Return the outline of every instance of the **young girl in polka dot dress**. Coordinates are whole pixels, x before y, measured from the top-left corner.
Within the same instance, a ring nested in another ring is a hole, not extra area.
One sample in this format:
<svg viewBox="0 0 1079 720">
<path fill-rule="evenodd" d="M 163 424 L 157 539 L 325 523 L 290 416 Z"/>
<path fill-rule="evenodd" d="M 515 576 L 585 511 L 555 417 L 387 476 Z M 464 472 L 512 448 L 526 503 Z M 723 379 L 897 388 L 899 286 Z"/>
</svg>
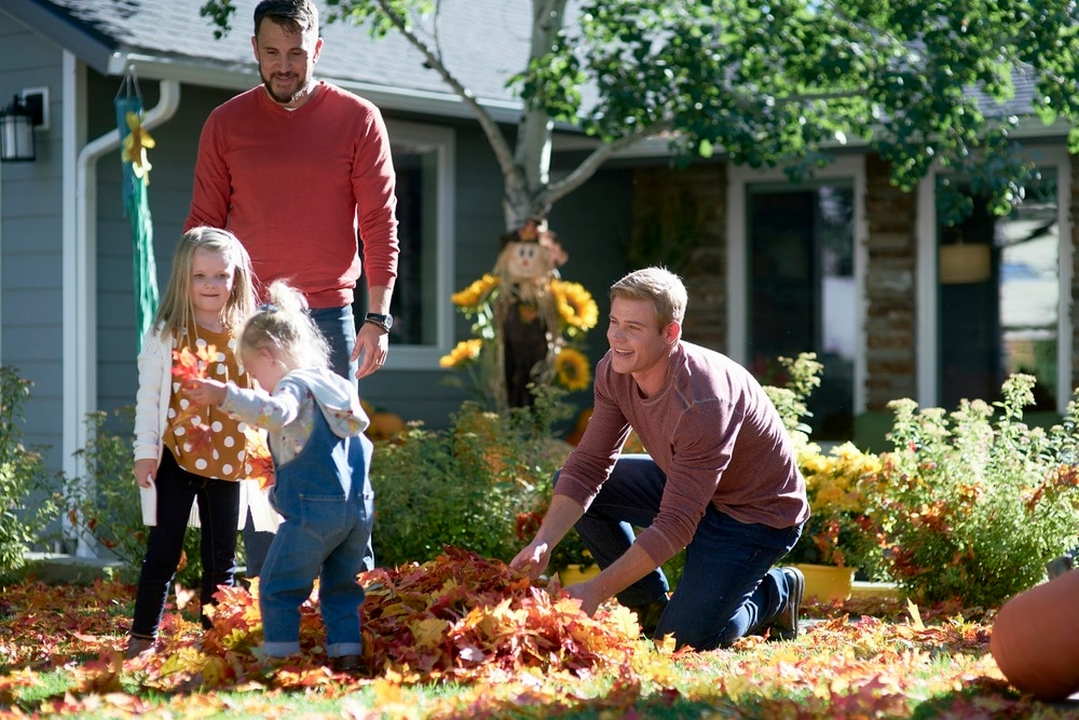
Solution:
<svg viewBox="0 0 1079 720">
<path fill-rule="evenodd" d="M 195 352 L 213 345 L 216 351 L 208 367 L 209 376 L 250 387 L 249 376 L 241 371 L 236 358 L 237 336 L 256 306 L 249 255 L 234 235 L 222 229 L 199 227 L 183 234 L 176 248 L 169 285 L 153 327 L 144 339 L 138 360 L 139 376 L 135 419 L 134 476 L 139 486 L 156 490 L 156 510 L 144 507 L 144 516 L 154 517 L 140 574 L 127 656 L 132 656 L 152 646 L 181 553 L 185 530 L 189 520 L 201 527 L 202 604 L 209 604 L 218 585 L 233 585 L 237 529 L 250 501 L 253 516 L 268 530 L 277 525 L 266 497 L 252 481 L 240 482 L 247 476 L 245 425 L 215 408 L 192 408 L 171 373 L 174 350 Z M 208 426 L 211 432 L 200 432 L 199 426 Z"/>
</svg>

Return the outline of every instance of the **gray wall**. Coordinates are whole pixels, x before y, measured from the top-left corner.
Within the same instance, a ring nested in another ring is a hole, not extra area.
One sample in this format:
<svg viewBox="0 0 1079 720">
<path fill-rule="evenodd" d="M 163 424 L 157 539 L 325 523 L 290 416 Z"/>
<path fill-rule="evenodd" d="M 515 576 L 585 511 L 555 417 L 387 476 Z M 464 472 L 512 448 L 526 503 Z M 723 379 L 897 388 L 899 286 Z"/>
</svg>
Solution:
<svg viewBox="0 0 1079 720">
<path fill-rule="evenodd" d="M 22 376 L 34 382 L 23 428 L 26 444 L 48 446 L 45 456 L 50 471 L 61 467 L 62 365 L 62 312 L 61 263 L 62 241 L 61 188 L 62 160 L 61 110 L 61 76 L 62 54 L 60 48 L 33 32 L 0 10 L 0 105 L 7 106 L 14 94 L 24 88 L 44 86 L 49 88 L 51 129 L 37 132 L 37 160 L 32 163 L 6 163 L 0 166 L 0 250 L 2 254 L 0 321 L 2 363 L 17 368 Z"/>
<path fill-rule="evenodd" d="M 110 155 L 98 163 L 98 407 L 110 409 L 133 403 L 137 379 L 135 363 L 130 231 L 123 217 L 119 191 L 119 160 Z M 606 287 L 623 269 L 621 242 L 629 233 L 630 174 L 623 169 L 603 172 L 558 205 L 551 220 L 570 252 L 570 261 L 563 269 L 564 278 L 581 282 L 594 293 L 606 313 Z M 501 205 L 501 175 L 483 135 L 474 123 L 402 114 L 401 119 L 450 126 L 455 130 L 456 242 L 454 289 L 463 287 L 493 266 L 503 228 Z M 171 255 L 189 205 L 194 160 L 201 126 L 211 109 L 234 93 L 187 85 L 182 87 L 180 109 L 170 121 L 151 132 L 158 143 L 150 156 L 153 165 L 149 195 L 154 221 L 159 287 L 163 292 L 167 282 Z M 360 394 L 379 409 L 395 412 L 408 419 L 421 419 L 431 427 L 442 427 L 467 394 L 442 382 L 448 372 L 433 368 L 429 371 L 383 371 L 361 382 Z M 90 137 L 95 137 L 113 126 L 112 100 L 119 81 L 89 72 Z M 142 89 L 147 108 L 156 103 L 157 83 L 143 80 Z M 602 333 L 594 331 L 590 346 L 595 356 L 603 353 Z M 468 337 L 468 323 L 458 316 L 456 338 Z M 592 398 L 581 392 L 578 404 L 589 405 Z"/>
</svg>

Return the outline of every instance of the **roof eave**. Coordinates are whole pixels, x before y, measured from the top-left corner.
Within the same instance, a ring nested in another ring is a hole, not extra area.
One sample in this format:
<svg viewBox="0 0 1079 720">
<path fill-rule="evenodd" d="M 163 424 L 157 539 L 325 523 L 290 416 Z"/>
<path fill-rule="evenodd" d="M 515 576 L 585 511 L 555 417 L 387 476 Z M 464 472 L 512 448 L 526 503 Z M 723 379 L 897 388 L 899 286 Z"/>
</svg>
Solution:
<svg viewBox="0 0 1079 720">
<path fill-rule="evenodd" d="M 62 13 L 60 9 L 53 5 L 32 0 L 5 0 L 3 10 L 20 22 L 60 46 L 70 51 L 89 66 L 102 73 L 106 72 L 115 50 L 115 44 L 106 36 L 87 25 L 78 23 Z"/>
</svg>

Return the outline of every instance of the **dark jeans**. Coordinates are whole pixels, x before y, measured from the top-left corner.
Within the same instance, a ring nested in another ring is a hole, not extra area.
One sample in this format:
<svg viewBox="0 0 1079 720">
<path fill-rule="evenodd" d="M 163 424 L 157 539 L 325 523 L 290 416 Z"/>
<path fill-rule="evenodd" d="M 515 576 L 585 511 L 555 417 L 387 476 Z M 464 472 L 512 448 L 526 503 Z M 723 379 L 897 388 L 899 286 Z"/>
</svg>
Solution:
<svg viewBox="0 0 1079 720">
<path fill-rule="evenodd" d="M 655 637 L 673 634 L 679 647 L 688 645 L 702 651 L 728 645 L 743 635 L 765 629 L 785 605 L 789 590 L 784 574 L 771 566 L 792 548 L 801 534 L 801 526 L 778 529 L 761 524 L 741 523 L 709 504 L 687 549 L 686 561 L 681 581 L 659 619 Z M 628 549 L 635 539 L 632 527 L 650 527 L 658 512 L 667 477 L 648 455 L 622 455 L 591 505 L 575 526 L 601 568 L 610 565 Z M 621 604 L 635 607 L 662 599 L 668 589 L 667 579 L 659 567 L 617 595 Z"/>
<path fill-rule="evenodd" d="M 359 363 L 350 360 L 356 337 L 355 321 L 351 305 L 339 307 L 312 309 L 310 315 L 329 344 L 331 368 L 334 372 L 349 380 L 356 386 L 358 381 L 355 376 Z M 249 514 L 243 530 L 243 538 L 247 563 L 246 577 L 255 577 L 259 575 L 274 536 L 271 532 L 255 531 Z M 365 556 L 364 564 L 367 571 L 374 568 L 373 551 L 369 543 Z"/>
<path fill-rule="evenodd" d="M 179 467 L 170 451 L 166 447 L 155 481 L 157 492 L 157 524 L 150 528 L 147 550 L 142 563 L 137 590 L 131 634 L 149 639 L 155 636 L 181 555 L 185 532 L 193 500 L 198 502 L 201 530 L 201 556 L 203 567 L 200 598 L 204 606 L 213 603 L 212 595 L 219 585 L 232 585 L 234 581 L 236 530 L 239 507 L 239 483 L 207 478 L 186 471 Z M 210 627 L 208 619 L 203 615 L 203 627 Z"/>
</svg>

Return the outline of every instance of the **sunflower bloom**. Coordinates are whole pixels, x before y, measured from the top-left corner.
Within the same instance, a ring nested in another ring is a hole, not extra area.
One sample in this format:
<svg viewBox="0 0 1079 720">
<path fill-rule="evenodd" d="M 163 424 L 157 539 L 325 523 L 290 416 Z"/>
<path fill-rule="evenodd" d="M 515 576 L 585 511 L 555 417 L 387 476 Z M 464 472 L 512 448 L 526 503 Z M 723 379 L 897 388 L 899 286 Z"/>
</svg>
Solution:
<svg viewBox="0 0 1079 720">
<path fill-rule="evenodd" d="M 557 380 L 566 388 L 571 391 L 587 389 L 591 381 L 589 361 L 581 352 L 571 348 L 563 348 L 554 360 L 554 367 Z"/>
<path fill-rule="evenodd" d="M 480 278 L 472 282 L 469 286 L 462 290 L 451 295 L 451 300 L 455 305 L 466 308 L 475 308 L 482 302 L 499 283 L 499 278 L 493 274 L 487 273 Z"/>
<path fill-rule="evenodd" d="M 469 340 L 461 341 L 452 349 L 450 353 L 440 358 L 439 363 L 440 367 L 445 368 L 451 368 L 476 359 L 479 355 L 482 348 L 483 340 L 475 338 Z"/>
<path fill-rule="evenodd" d="M 580 283 L 553 280 L 550 285 L 552 295 L 558 312 L 563 321 L 570 327 L 585 331 L 594 327 L 598 321 L 598 307 L 590 293 Z"/>
</svg>

